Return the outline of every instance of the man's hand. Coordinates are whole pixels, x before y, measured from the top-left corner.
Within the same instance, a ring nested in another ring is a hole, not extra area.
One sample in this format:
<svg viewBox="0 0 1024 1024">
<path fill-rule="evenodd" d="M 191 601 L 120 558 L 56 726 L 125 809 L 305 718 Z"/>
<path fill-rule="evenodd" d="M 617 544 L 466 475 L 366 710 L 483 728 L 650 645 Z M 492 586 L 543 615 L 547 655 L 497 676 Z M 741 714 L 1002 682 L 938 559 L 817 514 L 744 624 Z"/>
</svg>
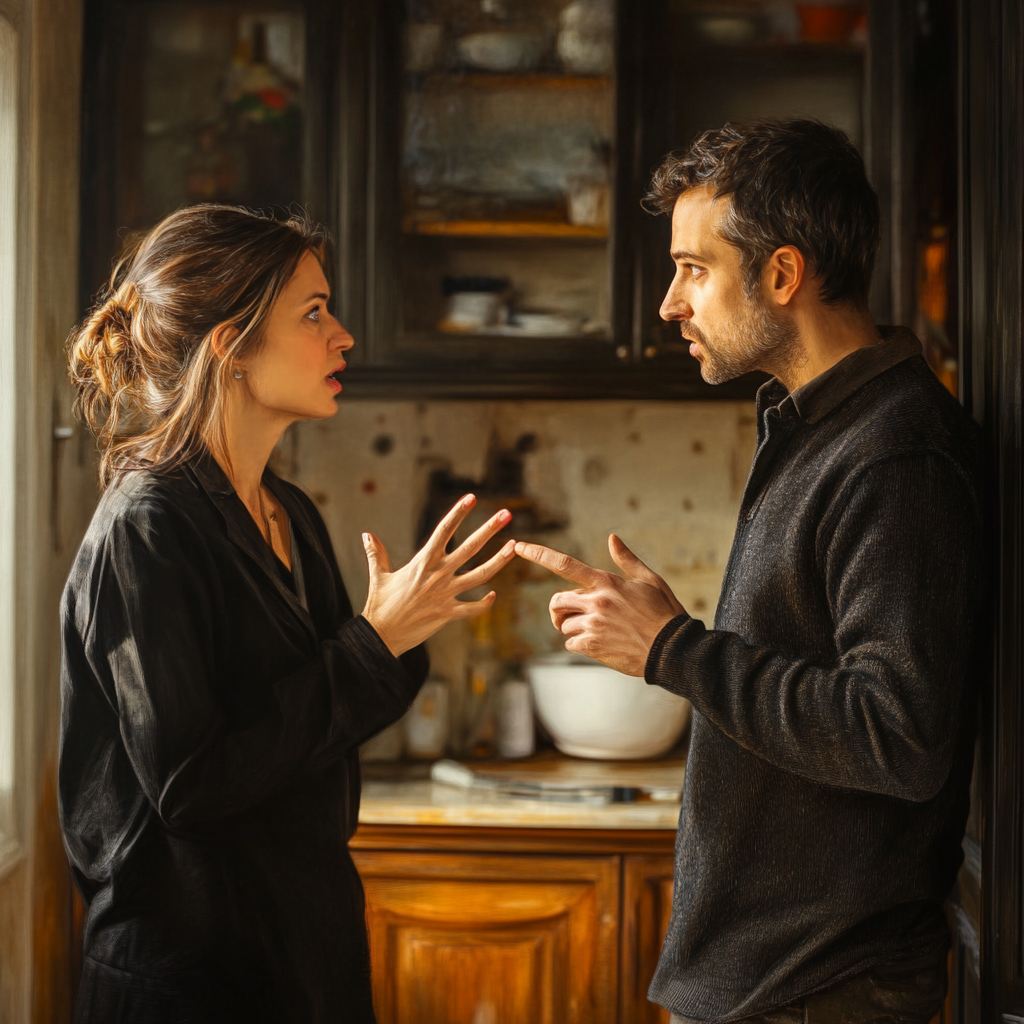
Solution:
<svg viewBox="0 0 1024 1024">
<path fill-rule="evenodd" d="M 540 545 L 518 542 L 515 546 L 516 554 L 547 569 L 564 578 L 582 585 L 580 589 L 554 594 L 549 607 L 553 624 L 566 638 L 565 649 L 596 659 L 625 674 L 642 677 L 650 650 L 657 635 L 668 622 L 685 611 L 664 580 L 636 557 L 616 535 L 609 536 L 610 556 L 623 572 L 623 576 L 593 568 L 565 554 Z"/>
</svg>

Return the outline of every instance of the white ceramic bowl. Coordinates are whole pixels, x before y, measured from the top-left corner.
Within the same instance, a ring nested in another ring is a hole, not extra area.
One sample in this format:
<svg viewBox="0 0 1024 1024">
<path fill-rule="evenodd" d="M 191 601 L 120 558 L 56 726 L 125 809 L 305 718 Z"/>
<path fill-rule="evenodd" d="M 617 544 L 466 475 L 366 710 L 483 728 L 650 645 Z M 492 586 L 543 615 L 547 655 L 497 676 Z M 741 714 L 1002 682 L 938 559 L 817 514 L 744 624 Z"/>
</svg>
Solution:
<svg viewBox="0 0 1024 1024">
<path fill-rule="evenodd" d="M 457 51 L 464 64 L 470 67 L 499 72 L 530 70 L 536 63 L 540 55 L 541 41 L 539 37 L 525 33 L 492 31 L 475 33 L 461 37 L 456 44 Z"/>
<path fill-rule="evenodd" d="M 536 712 L 560 751 L 573 756 L 598 759 L 641 759 L 661 756 L 671 749 L 679 738 L 690 716 L 690 702 L 657 686 L 648 685 L 642 678 L 627 676 L 581 656 L 565 654 L 533 660 L 528 667 Z"/>
</svg>

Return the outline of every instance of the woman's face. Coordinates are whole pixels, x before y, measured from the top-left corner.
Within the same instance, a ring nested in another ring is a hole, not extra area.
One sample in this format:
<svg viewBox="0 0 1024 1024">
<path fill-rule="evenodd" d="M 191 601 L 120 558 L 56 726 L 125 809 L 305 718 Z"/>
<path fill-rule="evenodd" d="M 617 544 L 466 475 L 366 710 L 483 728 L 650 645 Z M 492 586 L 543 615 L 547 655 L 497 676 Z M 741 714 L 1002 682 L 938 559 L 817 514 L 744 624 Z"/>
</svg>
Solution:
<svg viewBox="0 0 1024 1024">
<path fill-rule="evenodd" d="M 354 345 L 352 337 L 328 311 L 329 288 L 318 259 L 308 251 L 271 309 L 266 326 L 264 342 L 259 351 L 241 364 L 250 394 L 266 411 L 291 421 L 329 417 L 337 411 L 336 398 L 343 386 L 331 375 L 340 374 L 346 364 L 342 354 Z"/>
</svg>

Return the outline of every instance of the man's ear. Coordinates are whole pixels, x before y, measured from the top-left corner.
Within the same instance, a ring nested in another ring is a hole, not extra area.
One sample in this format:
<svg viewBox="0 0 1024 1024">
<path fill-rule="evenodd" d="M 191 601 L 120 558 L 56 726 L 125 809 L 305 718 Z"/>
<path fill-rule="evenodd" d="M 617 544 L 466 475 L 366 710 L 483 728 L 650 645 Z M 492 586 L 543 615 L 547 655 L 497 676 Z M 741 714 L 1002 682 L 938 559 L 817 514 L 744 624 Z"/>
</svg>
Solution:
<svg viewBox="0 0 1024 1024">
<path fill-rule="evenodd" d="M 222 362 L 226 359 L 231 343 L 239 336 L 239 331 L 234 325 L 227 323 L 222 323 L 215 328 L 210 337 L 211 348 L 218 359 Z"/>
<path fill-rule="evenodd" d="M 786 245 L 776 250 L 769 259 L 764 272 L 766 296 L 780 306 L 787 306 L 804 282 L 806 273 L 806 263 L 803 255 L 796 246 Z"/>
</svg>

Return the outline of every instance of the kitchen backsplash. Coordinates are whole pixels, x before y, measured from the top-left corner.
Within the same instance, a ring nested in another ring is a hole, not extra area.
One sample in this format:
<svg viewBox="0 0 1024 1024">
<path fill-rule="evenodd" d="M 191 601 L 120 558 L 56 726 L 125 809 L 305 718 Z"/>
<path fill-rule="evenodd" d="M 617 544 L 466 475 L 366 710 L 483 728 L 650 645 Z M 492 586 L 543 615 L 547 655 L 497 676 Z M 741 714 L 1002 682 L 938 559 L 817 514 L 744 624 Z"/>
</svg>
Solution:
<svg viewBox="0 0 1024 1024">
<path fill-rule="evenodd" d="M 756 435 L 753 403 L 739 402 L 365 401 L 344 397 L 334 418 L 296 426 L 284 439 L 277 454 L 277 468 L 311 494 L 325 517 L 354 607 L 359 610 L 365 598 L 367 577 L 360 533 L 369 529 L 383 541 L 395 566 L 412 556 L 432 476 L 440 469 L 455 477 L 484 480 L 495 450 L 522 451 L 522 490 L 547 525 L 537 537 L 594 565 L 613 568 L 607 550 L 607 533 L 614 531 L 668 581 L 689 612 L 709 622 L 713 618 Z M 542 654 L 561 646 L 545 612 L 550 593 L 569 586 L 537 569 L 518 582 L 515 599 L 516 655 Z M 456 624 L 439 633 L 430 644 L 435 671 L 455 681 L 463 678 L 468 633 L 464 624 Z"/>
</svg>

